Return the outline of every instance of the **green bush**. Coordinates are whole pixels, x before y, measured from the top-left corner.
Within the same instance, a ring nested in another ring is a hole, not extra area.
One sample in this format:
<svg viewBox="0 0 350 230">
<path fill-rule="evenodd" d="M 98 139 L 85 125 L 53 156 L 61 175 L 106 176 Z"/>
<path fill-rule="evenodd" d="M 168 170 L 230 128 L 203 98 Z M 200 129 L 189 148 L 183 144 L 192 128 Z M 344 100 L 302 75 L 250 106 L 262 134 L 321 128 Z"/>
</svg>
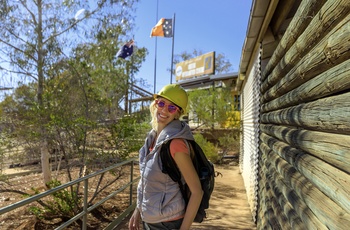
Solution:
<svg viewBox="0 0 350 230">
<path fill-rule="evenodd" d="M 51 216 L 61 217 L 63 219 L 69 219 L 76 215 L 76 214 L 79 209 L 78 204 L 80 204 L 81 199 L 77 196 L 76 192 L 71 192 L 67 190 L 61 190 L 53 193 L 53 199 L 41 204 L 43 204 L 42 208 L 33 206 L 28 209 L 40 219 L 47 219 Z M 48 183 L 48 188 L 52 189 L 61 185 L 61 182 L 57 180 L 53 180 Z M 39 193 L 34 188 L 35 193 Z"/>
<path fill-rule="evenodd" d="M 211 162 L 215 163 L 219 160 L 218 149 L 214 144 L 208 141 L 200 134 L 195 134 L 194 136 L 195 140 L 200 146 L 207 157 Z"/>
<path fill-rule="evenodd" d="M 226 135 L 218 138 L 222 151 L 220 155 L 220 159 L 222 160 L 223 158 L 228 152 L 233 151 L 238 152 L 239 150 L 239 135 L 240 134 L 232 132 L 234 133 L 228 134 Z"/>
<path fill-rule="evenodd" d="M 149 122 L 143 122 L 134 116 L 124 116 L 123 118 L 119 119 L 117 123 L 111 126 L 110 130 L 111 138 L 110 142 L 113 147 L 118 150 L 119 158 L 126 160 L 130 153 L 139 151 L 143 144 L 146 135 L 150 128 Z"/>
</svg>

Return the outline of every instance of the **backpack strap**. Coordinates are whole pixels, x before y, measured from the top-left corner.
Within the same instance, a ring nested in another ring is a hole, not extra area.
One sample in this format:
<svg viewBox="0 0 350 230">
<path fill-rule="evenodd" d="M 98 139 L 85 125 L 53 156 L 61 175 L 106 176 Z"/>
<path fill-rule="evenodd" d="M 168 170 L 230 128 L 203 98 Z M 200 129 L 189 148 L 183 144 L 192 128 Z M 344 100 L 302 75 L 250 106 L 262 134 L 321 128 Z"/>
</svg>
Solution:
<svg viewBox="0 0 350 230">
<path fill-rule="evenodd" d="M 185 186 L 187 186 L 182 183 L 181 177 L 182 179 L 182 176 L 180 170 L 179 170 L 177 165 L 170 152 L 170 146 L 171 140 L 162 145 L 160 153 L 160 157 L 162 162 L 162 172 L 169 175 L 173 181 L 178 183 L 179 185 L 180 190 L 185 201 L 186 207 L 189 201 L 188 197 Z M 189 143 L 189 146 L 191 150 L 189 151 L 192 151 L 191 145 Z"/>
</svg>

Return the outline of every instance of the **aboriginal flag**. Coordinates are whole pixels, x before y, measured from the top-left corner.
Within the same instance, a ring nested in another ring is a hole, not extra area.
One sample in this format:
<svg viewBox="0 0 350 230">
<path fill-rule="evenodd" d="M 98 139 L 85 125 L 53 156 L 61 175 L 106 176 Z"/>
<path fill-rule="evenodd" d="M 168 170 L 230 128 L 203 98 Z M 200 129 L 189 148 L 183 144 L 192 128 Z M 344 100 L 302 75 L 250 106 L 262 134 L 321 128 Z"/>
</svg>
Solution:
<svg viewBox="0 0 350 230">
<path fill-rule="evenodd" d="M 155 36 L 166 37 L 173 37 L 173 28 L 172 19 L 169 19 L 161 18 L 158 23 L 157 23 L 155 27 L 153 27 L 151 33 L 151 37 Z"/>
</svg>

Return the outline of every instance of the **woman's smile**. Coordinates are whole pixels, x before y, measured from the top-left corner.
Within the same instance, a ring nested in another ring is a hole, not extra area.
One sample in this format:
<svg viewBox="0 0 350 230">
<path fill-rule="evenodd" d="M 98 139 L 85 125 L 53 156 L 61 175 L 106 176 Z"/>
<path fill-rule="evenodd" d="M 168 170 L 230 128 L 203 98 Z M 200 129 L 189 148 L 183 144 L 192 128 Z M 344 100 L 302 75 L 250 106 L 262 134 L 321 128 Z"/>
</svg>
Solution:
<svg viewBox="0 0 350 230">
<path fill-rule="evenodd" d="M 169 121 L 173 120 L 173 118 L 169 119 L 171 116 L 167 115 L 168 114 L 163 113 L 160 111 L 161 112 L 157 112 L 157 118 L 158 122 L 164 123 L 165 122 L 171 122 Z"/>
</svg>

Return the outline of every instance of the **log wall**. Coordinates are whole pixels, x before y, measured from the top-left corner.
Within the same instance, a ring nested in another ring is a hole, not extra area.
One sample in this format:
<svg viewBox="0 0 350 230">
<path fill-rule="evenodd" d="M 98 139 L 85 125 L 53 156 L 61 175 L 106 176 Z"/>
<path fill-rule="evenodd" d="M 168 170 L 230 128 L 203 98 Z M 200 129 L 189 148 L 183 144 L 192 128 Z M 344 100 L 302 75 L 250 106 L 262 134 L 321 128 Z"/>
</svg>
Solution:
<svg viewBox="0 0 350 230">
<path fill-rule="evenodd" d="M 349 0 L 309 1 L 304 0 L 300 4 L 298 9 L 288 26 L 274 52 L 261 69 L 259 137 L 259 175 L 257 219 L 257 229 L 349 229 L 350 225 L 350 4 Z"/>
</svg>

